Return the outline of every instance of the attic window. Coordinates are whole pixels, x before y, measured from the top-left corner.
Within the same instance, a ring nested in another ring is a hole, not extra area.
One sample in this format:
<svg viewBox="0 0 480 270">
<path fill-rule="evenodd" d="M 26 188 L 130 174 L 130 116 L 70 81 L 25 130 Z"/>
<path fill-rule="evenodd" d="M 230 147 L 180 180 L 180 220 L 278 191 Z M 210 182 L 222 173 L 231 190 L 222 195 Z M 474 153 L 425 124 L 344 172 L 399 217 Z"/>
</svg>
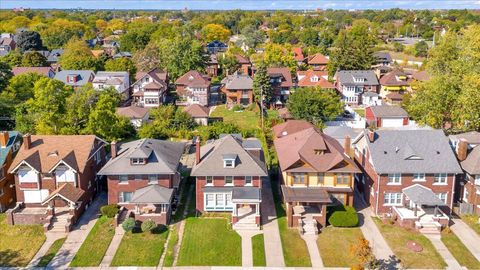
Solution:
<svg viewBox="0 0 480 270">
<path fill-rule="evenodd" d="M 227 154 L 223 156 L 224 168 L 234 168 L 236 164 L 235 163 L 237 156 L 236 154 Z"/>
<path fill-rule="evenodd" d="M 316 149 L 314 149 L 315 156 L 316 155 L 323 155 L 324 154 L 324 150 Z"/>
<path fill-rule="evenodd" d="M 194 78 L 191 74 L 188 79 L 189 81 L 193 81 L 194 79 Z"/>
<path fill-rule="evenodd" d="M 46 155 L 50 157 L 54 156 L 58 156 L 58 151 L 53 151 L 51 152 L 50 152 Z"/>
<path fill-rule="evenodd" d="M 142 158 L 131 158 L 131 164 L 134 165 L 141 165 L 146 163 L 146 159 Z"/>
<path fill-rule="evenodd" d="M 358 83 L 362 83 L 366 81 L 366 79 L 362 77 L 353 77 L 354 82 Z"/>
</svg>

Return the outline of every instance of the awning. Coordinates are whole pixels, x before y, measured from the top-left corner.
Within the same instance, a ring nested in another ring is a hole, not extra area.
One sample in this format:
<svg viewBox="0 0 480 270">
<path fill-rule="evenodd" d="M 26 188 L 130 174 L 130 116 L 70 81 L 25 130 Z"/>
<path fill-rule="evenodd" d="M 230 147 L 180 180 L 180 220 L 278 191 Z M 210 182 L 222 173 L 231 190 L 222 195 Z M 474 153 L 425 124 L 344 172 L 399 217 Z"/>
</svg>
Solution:
<svg viewBox="0 0 480 270">
<path fill-rule="evenodd" d="M 234 187 L 232 193 L 232 202 L 236 203 L 249 202 L 257 202 L 257 203 L 261 202 L 261 189 L 257 187 Z"/>
<path fill-rule="evenodd" d="M 418 205 L 437 206 L 442 206 L 446 204 L 436 196 L 431 189 L 428 188 L 418 184 L 415 184 L 402 190 L 404 194 L 408 197 L 409 200 Z"/>
<path fill-rule="evenodd" d="M 170 204 L 173 193 L 173 189 L 166 188 L 158 185 L 154 184 L 139 189 L 134 192 L 130 203 L 137 204 Z"/>
<path fill-rule="evenodd" d="M 42 205 L 44 205 L 56 198 L 60 198 L 66 200 L 66 201 L 74 204 L 78 202 L 81 197 L 83 196 L 84 192 L 83 190 L 75 187 L 71 184 L 69 183 L 65 183 L 51 193 L 50 194 L 42 203 Z"/>
<path fill-rule="evenodd" d="M 281 187 L 284 199 L 287 202 L 296 202 L 319 203 L 331 203 L 330 195 L 328 194 L 327 190 L 323 188 L 301 187 L 289 187 L 282 185 Z"/>
</svg>

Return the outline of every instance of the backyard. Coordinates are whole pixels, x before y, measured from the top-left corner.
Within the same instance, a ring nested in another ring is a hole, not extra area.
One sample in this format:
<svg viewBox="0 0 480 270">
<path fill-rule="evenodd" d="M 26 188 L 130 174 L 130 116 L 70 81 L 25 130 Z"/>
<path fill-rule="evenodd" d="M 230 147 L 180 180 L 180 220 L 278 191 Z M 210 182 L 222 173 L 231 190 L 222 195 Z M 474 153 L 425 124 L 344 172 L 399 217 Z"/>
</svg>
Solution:
<svg viewBox="0 0 480 270">
<path fill-rule="evenodd" d="M 416 231 L 410 230 L 397 226 L 383 223 L 380 219 L 374 218 L 375 222 L 388 244 L 399 259 L 403 267 L 408 268 L 424 268 L 435 269 L 446 268 L 446 264 L 440 255 L 435 249 L 430 241 L 424 236 Z M 413 241 L 421 245 L 423 250 L 419 252 L 414 252 L 407 247 L 407 241 Z"/>
<path fill-rule="evenodd" d="M 251 130 L 256 128 L 260 128 L 260 124 L 259 109 L 257 108 L 251 110 L 247 108 L 241 111 L 228 110 L 224 105 L 216 106 L 216 109 L 211 113 L 211 117 L 222 117 L 225 123 L 232 123 L 237 125 L 240 129 L 245 130 Z M 274 110 L 267 110 L 267 118 L 274 118 L 278 117 L 278 111 Z"/>
<path fill-rule="evenodd" d="M 352 244 L 356 244 L 363 235 L 359 228 L 338 228 L 330 226 L 329 227 L 323 228 L 321 232 L 318 236 L 317 242 L 320 253 L 325 267 L 349 267 L 353 265 L 354 261 L 349 251 Z"/>
<path fill-rule="evenodd" d="M 12 266 L 19 267 L 27 265 L 40 248 L 46 239 L 42 225 L 21 225 L 9 226 L 6 222 L 6 214 L 0 214 L 0 266 Z"/>
<path fill-rule="evenodd" d="M 253 235 L 252 240 L 253 264 L 255 266 L 266 266 L 265 250 L 264 245 L 264 235 L 262 234 L 258 234 L 254 236 Z"/>
<path fill-rule="evenodd" d="M 459 263 L 460 265 L 469 269 L 480 269 L 480 263 L 453 232 L 447 232 L 443 231 L 441 236 L 441 240 Z"/>
</svg>

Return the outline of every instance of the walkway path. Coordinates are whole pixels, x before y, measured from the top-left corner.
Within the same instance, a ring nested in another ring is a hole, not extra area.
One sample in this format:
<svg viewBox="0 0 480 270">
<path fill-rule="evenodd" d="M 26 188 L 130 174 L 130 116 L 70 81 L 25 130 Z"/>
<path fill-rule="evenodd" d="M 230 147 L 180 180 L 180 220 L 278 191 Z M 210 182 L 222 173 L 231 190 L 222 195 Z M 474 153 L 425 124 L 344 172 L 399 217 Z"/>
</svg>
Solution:
<svg viewBox="0 0 480 270">
<path fill-rule="evenodd" d="M 264 243 L 265 249 L 266 263 L 267 267 L 284 267 L 285 265 L 282 246 L 277 218 L 273 196 L 270 181 L 269 179 L 264 179 L 262 182 L 262 192 L 261 215 L 263 227 L 264 235 Z"/>
<path fill-rule="evenodd" d="M 461 241 L 470 251 L 476 258 L 476 259 L 480 261 L 480 236 L 464 222 L 460 219 L 456 218 L 453 219 L 454 224 L 450 226 L 451 230 L 456 234 Z"/>
<path fill-rule="evenodd" d="M 67 234 L 65 233 L 51 232 L 49 231 L 45 233 L 46 237 L 46 240 L 27 266 L 27 268 L 31 268 L 37 266 L 41 259 L 46 254 L 48 250 L 57 239 L 63 238 L 67 236 Z"/>
<path fill-rule="evenodd" d="M 97 220 L 97 217 L 100 207 L 107 203 L 107 197 L 105 193 L 101 193 L 90 206 L 83 214 L 72 232 L 69 233 L 67 238 L 65 242 L 61 248 L 56 255 L 49 264 L 48 268 L 63 269 L 67 268 L 69 264 L 72 260 L 79 249 L 81 245 L 86 238 L 90 231 L 93 227 Z"/>
<path fill-rule="evenodd" d="M 242 242 L 242 266 L 245 267 L 253 267 L 253 257 L 252 238 L 253 236 L 261 233 L 261 231 L 257 230 L 256 231 L 250 230 L 236 230 L 237 233 L 241 236 Z"/>
<path fill-rule="evenodd" d="M 432 243 L 435 248 L 439 253 L 447 264 L 447 269 L 463 269 L 462 267 L 453 256 L 441 240 L 441 235 L 437 234 L 424 234 Z"/>
<path fill-rule="evenodd" d="M 117 250 L 125 233 L 124 229 L 120 225 L 115 228 L 115 234 L 106 252 L 100 265 L 102 267 L 109 267 Z"/>
<path fill-rule="evenodd" d="M 311 263 L 313 268 L 323 268 L 324 266 L 323 261 L 320 255 L 317 243 L 317 240 L 318 236 L 316 235 L 302 235 L 302 238 L 306 243 L 310 257 Z M 327 244 L 329 243 L 324 243 Z"/>
<path fill-rule="evenodd" d="M 186 218 L 190 209 L 189 208 L 190 202 L 192 198 L 191 194 L 194 192 L 195 185 L 191 185 L 189 189 L 187 194 L 183 194 L 187 196 L 187 198 L 182 219 L 178 228 L 178 241 L 175 248 L 174 249 L 174 259 L 173 266 L 176 266 L 180 249 L 183 239 L 183 235 L 185 227 Z"/>
</svg>

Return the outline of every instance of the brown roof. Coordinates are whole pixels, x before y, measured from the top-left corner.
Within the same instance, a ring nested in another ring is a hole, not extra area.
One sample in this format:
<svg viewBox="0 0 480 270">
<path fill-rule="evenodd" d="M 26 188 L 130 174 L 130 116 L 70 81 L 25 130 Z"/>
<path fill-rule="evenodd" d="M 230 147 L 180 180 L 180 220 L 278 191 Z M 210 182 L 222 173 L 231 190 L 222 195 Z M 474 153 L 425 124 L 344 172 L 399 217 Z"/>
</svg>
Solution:
<svg viewBox="0 0 480 270">
<path fill-rule="evenodd" d="M 462 161 L 461 162 L 461 166 L 463 170 L 464 170 L 471 175 L 476 175 L 480 174 L 480 146 L 476 146 L 469 152 L 466 159 Z"/>
<path fill-rule="evenodd" d="M 280 109 L 279 108 L 278 113 L 280 118 L 285 119 L 293 119 L 292 115 L 289 113 L 288 108 L 285 107 Z"/>
<path fill-rule="evenodd" d="M 103 142 L 94 135 L 31 135 L 31 144 L 29 149 L 25 149 L 23 145 L 18 152 L 9 169 L 9 173 L 12 173 L 14 169 L 23 162 L 25 162 L 36 170 L 42 173 L 48 173 L 61 161 L 62 161 L 75 170 L 81 173 L 83 172 L 89 159 L 96 149 L 101 145 L 103 146 Z"/>
<path fill-rule="evenodd" d="M 12 70 L 12 72 L 14 75 L 15 76 L 27 73 L 35 73 L 46 76 L 48 77 L 50 72 L 53 72 L 53 69 L 50 67 L 13 67 Z"/>
<path fill-rule="evenodd" d="M 306 121 L 302 120 L 292 120 L 276 125 L 272 128 L 272 130 L 276 138 L 278 138 L 291 134 L 310 128 L 315 127 L 314 125 Z"/>
<path fill-rule="evenodd" d="M 193 118 L 201 118 L 208 117 L 209 115 L 209 108 L 198 104 L 193 104 L 184 108 L 184 112 L 185 112 L 191 116 Z"/>
<path fill-rule="evenodd" d="M 247 58 L 239 54 L 236 54 L 235 56 L 238 63 L 241 64 L 251 64 L 250 60 Z"/>
<path fill-rule="evenodd" d="M 154 81 L 152 82 L 151 82 L 145 85 L 144 88 L 145 89 L 159 90 L 163 88 L 163 87 L 164 86 L 159 83 Z"/>
<path fill-rule="evenodd" d="M 297 171 L 305 170 L 317 172 L 346 172 L 355 173 L 360 171 L 353 161 L 348 156 L 344 154 L 344 149 L 335 139 L 322 133 L 315 128 L 309 128 L 274 140 L 274 144 L 277 154 L 281 170 L 286 171 L 294 170 Z M 295 165 L 302 161 L 306 166 L 300 167 Z"/>
<path fill-rule="evenodd" d="M 131 105 L 133 106 L 125 107 L 120 107 L 116 108 L 116 112 L 120 115 L 131 119 L 141 119 L 150 111 L 146 108 L 135 106 Z"/>
<path fill-rule="evenodd" d="M 299 47 L 295 47 L 291 50 L 293 50 L 294 56 L 295 61 L 303 61 L 305 57 L 304 56 L 301 48 Z"/>
<path fill-rule="evenodd" d="M 401 94 L 395 91 L 396 92 L 392 92 L 386 95 L 386 98 L 392 100 L 401 100 L 399 101 L 403 100 L 403 94 Z"/>
<path fill-rule="evenodd" d="M 292 87 L 293 85 L 292 77 L 289 68 L 283 67 L 272 67 L 267 69 L 267 72 L 269 76 L 280 75 L 283 77 L 281 84 L 281 87 Z"/>
<path fill-rule="evenodd" d="M 304 188 L 289 187 L 282 185 L 281 187 L 284 198 L 286 202 L 300 202 L 323 203 L 331 203 L 330 195 L 325 188 L 318 187 L 318 188 L 314 187 Z"/>
<path fill-rule="evenodd" d="M 44 204 L 48 202 L 52 199 L 58 196 L 59 196 L 66 199 L 71 202 L 75 203 L 79 201 L 85 192 L 82 189 L 74 187 L 72 184 L 68 183 L 64 183 L 50 194 L 44 201 L 42 204 Z"/>
<path fill-rule="evenodd" d="M 208 76 L 199 72 L 195 70 L 191 70 L 186 73 L 177 79 L 175 82 L 176 85 L 183 85 L 193 87 L 208 87 L 210 84 L 210 80 Z"/>
<path fill-rule="evenodd" d="M 324 65 L 328 64 L 329 60 L 327 57 L 320 53 L 316 53 L 316 54 L 309 56 L 308 55 L 307 62 L 308 64 L 312 65 Z"/>
<path fill-rule="evenodd" d="M 313 70 L 307 70 L 307 71 L 300 73 L 299 74 L 299 75 L 303 75 L 304 77 L 298 81 L 298 86 L 303 87 L 318 87 L 330 89 L 335 89 L 335 87 L 333 84 L 323 77 L 327 75 L 327 71 Z M 312 82 L 312 78 L 316 77 L 315 76 L 319 79 L 315 82 Z"/>
<path fill-rule="evenodd" d="M 92 55 L 97 58 L 104 54 L 105 52 L 105 50 L 91 50 Z"/>
<path fill-rule="evenodd" d="M 398 70 L 394 70 L 390 72 L 389 72 L 380 78 L 380 84 L 383 86 L 408 86 L 409 84 L 407 80 L 407 74 L 402 71 Z M 401 80 L 400 81 L 399 76 L 404 76 L 406 80 Z"/>
<path fill-rule="evenodd" d="M 427 71 L 416 71 L 412 73 L 412 78 L 418 81 L 426 81 L 430 79 L 430 77 Z"/>
<path fill-rule="evenodd" d="M 165 83 L 167 79 L 167 72 L 162 70 L 158 68 L 153 68 L 153 69 L 147 72 L 137 72 L 135 76 L 135 80 L 137 81 L 143 78 L 147 74 L 151 76 L 155 81 L 159 82 L 161 81 Z"/>
</svg>

